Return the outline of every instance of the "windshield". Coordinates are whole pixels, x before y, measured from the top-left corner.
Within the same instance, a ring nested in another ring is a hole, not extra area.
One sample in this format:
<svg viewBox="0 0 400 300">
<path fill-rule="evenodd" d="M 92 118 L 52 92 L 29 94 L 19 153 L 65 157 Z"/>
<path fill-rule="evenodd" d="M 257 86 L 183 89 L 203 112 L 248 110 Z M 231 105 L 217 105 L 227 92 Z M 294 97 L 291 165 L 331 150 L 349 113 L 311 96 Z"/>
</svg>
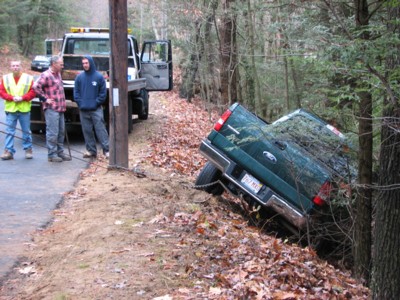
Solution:
<svg viewBox="0 0 400 300">
<path fill-rule="evenodd" d="M 86 37 L 70 37 L 66 40 L 63 54 L 64 62 L 64 77 L 70 79 L 68 75 L 66 75 L 69 70 L 82 70 L 82 65 L 81 58 L 85 55 L 90 55 L 92 56 L 98 71 L 109 71 L 109 60 L 111 49 L 110 41 L 108 37 L 100 38 L 84 36 Z M 128 56 L 128 67 L 135 68 L 135 58 L 133 54 L 132 44 L 128 38 L 127 42 Z M 73 79 L 76 75 L 75 73 L 72 75 Z"/>
<path fill-rule="evenodd" d="M 92 55 L 109 55 L 110 51 L 110 43 L 108 39 L 90 39 L 84 38 L 86 39 L 68 39 L 66 47 L 64 54 L 70 54 L 83 55 L 87 54 Z"/>
<path fill-rule="evenodd" d="M 64 50 L 64 54 L 77 55 L 84 55 L 86 54 L 94 56 L 109 56 L 111 47 L 110 44 L 110 40 L 107 38 L 103 39 L 97 38 L 68 38 L 66 46 Z M 128 39 L 127 44 L 128 52 L 128 56 L 133 56 L 132 48 Z"/>
</svg>

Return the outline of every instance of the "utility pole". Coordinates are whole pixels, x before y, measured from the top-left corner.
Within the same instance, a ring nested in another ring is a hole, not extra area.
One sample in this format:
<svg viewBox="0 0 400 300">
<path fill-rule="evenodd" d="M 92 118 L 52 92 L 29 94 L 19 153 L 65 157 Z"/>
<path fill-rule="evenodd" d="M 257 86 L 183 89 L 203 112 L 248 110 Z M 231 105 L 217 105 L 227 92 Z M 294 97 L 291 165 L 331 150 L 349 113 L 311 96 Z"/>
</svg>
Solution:
<svg viewBox="0 0 400 300">
<path fill-rule="evenodd" d="M 109 0 L 111 53 L 110 60 L 110 84 L 109 93 L 110 129 L 110 152 L 109 165 L 128 168 L 128 121 L 126 116 L 128 111 L 127 76 L 127 58 L 128 54 L 127 43 L 127 0 Z"/>
</svg>

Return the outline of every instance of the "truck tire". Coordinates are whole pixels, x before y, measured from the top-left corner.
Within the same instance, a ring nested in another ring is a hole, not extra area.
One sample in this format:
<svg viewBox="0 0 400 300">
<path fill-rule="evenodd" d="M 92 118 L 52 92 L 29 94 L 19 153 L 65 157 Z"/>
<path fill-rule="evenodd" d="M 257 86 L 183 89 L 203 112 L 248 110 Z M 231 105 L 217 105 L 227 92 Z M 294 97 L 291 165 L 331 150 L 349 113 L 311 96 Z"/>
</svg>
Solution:
<svg viewBox="0 0 400 300">
<path fill-rule="evenodd" d="M 138 118 L 141 120 L 147 120 L 148 118 L 148 106 L 145 106 L 144 110 L 145 110 L 143 113 L 138 115 Z"/>
<path fill-rule="evenodd" d="M 140 93 L 140 97 L 143 99 L 143 103 L 142 112 L 138 114 L 138 118 L 141 120 L 146 120 L 148 119 L 149 109 L 149 96 L 148 92 L 144 89 L 142 89 Z"/>
<path fill-rule="evenodd" d="M 37 124 L 32 124 L 31 122 L 30 129 L 33 134 L 45 133 L 46 131 L 46 125 L 44 124 L 45 125 Z"/>
<path fill-rule="evenodd" d="M 221 177 L 221 171 L 218 170 L 211 162 L 207 162 L 203 168 L 200 172 L 196 180 L 195 184 L 197 189 L 206 191 L 206 192 L 216 196 L 222 194 L 224 190 L 223 186 L 222 185 L 218 183 L 208 186 L 206 186 L 217 181 L 222 178 Z M 201 187 L 204 186 L 206 187 Z"/>
</svg>

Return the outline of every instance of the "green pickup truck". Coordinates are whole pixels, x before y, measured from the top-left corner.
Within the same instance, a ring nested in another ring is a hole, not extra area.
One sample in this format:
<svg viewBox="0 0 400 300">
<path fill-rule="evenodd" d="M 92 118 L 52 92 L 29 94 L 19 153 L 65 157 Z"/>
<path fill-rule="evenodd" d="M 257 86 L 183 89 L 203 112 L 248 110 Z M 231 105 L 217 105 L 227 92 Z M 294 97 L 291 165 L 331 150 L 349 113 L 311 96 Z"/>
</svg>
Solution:
<svg viewBox="0 0 400 300">
<path fill-rule="evenodd" d="M 328 204 L 340 195 L 349 196 L 349 184 L 356 179 L 357 173 L 354 157 L 354 153 L 345 137 L 341 132 L 318 117 L 300 108 L 270 124 L 253 114 L 240 104 L 236 103 L 229 108 L 220 118 L 207 138 L 203 140 L 200 146 L 200 152 L 209 160 L 197 176 L 196 187 L 215 195 L 222 194 L 225 189 L 237 196 L 243 197 L 248 203 L 260 205 L 266 209 L 276 213 L 293 226 L 295 230 L 304 230 L 320 209 Z"/>
</svg>

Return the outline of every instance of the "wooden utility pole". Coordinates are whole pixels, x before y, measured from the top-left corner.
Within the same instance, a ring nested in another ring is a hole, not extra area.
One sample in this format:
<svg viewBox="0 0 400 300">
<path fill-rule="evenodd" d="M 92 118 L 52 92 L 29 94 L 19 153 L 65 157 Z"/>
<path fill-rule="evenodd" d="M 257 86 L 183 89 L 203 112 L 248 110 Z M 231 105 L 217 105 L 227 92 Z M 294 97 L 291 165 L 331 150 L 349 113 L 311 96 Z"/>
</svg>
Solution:
<svg viewBox="0 0 400 300">
<path fill-rule="evenodd" d="M 127 58 L 128 54 L 127 43 L 127 0 L 109 0 L 111 53 L 110 62 L 110 87 L 109 92 L 110 130 L 110 152 L 109 165 L 128 168 L 128 121 L 126 116 L 128 111 L 127 78 Z"/>
</svg>

